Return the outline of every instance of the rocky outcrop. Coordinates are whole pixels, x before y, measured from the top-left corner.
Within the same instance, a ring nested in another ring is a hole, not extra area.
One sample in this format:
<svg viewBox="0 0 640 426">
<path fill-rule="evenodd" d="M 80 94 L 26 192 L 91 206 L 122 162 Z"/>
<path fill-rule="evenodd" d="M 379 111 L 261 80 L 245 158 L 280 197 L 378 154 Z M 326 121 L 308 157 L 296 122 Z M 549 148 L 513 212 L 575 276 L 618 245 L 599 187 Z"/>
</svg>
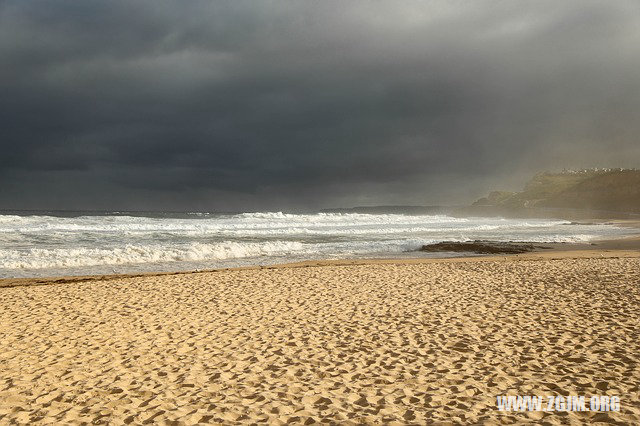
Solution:
<svg viewBox="0 0 640 426">
<path fill-rule="evenodd" d="M 481 254 L 516 254 L 528 252 L 540 249 L 544 249 L 549 247 L 536 245 L 529 243 L 523 243 L 474 240 L 476 241 L 461 242 L 447 241 L 433 244 L 423 245 L 420 251 L 431 252 L 463 252 Z"/>
</svg>

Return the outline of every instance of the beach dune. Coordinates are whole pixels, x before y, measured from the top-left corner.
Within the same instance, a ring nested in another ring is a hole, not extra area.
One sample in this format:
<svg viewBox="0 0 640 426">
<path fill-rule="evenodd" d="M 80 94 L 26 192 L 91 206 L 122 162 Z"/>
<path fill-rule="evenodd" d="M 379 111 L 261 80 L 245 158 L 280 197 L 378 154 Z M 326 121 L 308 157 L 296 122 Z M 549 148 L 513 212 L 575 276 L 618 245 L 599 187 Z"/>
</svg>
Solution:
<svg viewBox="0 0 640 426">
<path fill-rule="evenodd" d="M 413 262 L 368 262 L 245 269 L 154 276 L 97 278 L 84 281 L 0 287 L 0 423 L 145 423 L 178 424 L 256 422 L 309 424 L 319 422 L 420 424 L 446 421 L 465 423 L 535 421 L 556 424 L 572 421 L 640 422 L 640 273 L 639 257 L 553 256 Z M 498 412 L 495 397 L 506 395 L 619 395 L 621 412 Z"/>
</svg>

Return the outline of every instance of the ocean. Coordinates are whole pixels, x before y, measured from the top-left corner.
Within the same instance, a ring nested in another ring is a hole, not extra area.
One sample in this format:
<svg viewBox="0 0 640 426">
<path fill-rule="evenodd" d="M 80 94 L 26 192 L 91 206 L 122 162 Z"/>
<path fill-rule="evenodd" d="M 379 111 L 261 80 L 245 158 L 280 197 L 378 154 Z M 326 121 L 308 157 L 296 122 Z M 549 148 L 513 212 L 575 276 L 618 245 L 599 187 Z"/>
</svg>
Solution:
<svg viewBox="0 0 640 426">
<path fill-rule="evenodd" d="M 279 212 L 262 212 L 231 214 L 197 213 L 156 213 L 31 212 L 0 215 L 0 277 L 27 277 L 173 271 L 270 264 L 308 260 L 347 258 L 437 257 L 444 255 L 418 252 L 420 245 L 442 241 L 465 241 L 479 239 L 504 241 L 557 242 L 585 242 L 600 238 L 614 238 L 624 236 L 629 231 L 612 225 L 596 224 L 574 224 L 561 220 L 485 218 L 461 218 L 440 214 L 427 215 L 339 213 L 290 214 Z"/>
</svg>

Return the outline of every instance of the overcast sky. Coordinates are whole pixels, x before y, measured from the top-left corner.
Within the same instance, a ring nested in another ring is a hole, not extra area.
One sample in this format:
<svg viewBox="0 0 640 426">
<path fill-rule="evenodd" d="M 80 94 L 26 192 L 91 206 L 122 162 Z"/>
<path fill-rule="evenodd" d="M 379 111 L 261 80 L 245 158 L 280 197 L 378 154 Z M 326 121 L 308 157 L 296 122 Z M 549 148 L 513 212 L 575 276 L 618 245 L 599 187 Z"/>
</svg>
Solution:
<svg viewBox="0 0 640 426">
<path fill-rule="evenodd" d="M 636 1 L 281 1 L 174 1 L 60 1 L 0 0 L 0 208 L 71 209 L 250 210 L 287 210 L 359 205 L 466 203 L 492 189 L 518 189 L 531 174 L 541 170 L 601 166 L 640 167 L 640 4 Z"/>
</svg>

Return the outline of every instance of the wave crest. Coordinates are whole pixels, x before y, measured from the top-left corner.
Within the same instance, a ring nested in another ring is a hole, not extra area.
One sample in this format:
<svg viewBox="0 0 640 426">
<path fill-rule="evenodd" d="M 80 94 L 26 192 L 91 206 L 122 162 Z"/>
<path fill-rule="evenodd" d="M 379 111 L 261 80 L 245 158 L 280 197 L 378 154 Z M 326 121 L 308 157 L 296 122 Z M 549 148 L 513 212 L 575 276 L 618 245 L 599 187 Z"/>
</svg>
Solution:
<svg viewBox="0 0 640 426">
<path fill-rule="evenodd" d="M 25 251 L 9 250 L 0 250 L 0 262 L 5 268 L 16 269 L 31 269 L 72 267 L 102 265 L 114 265 L 144 263 L 157 263 L 187 261 L 225 260 L 252 257 L 285 255 L 305 249 L 304 244 L 299 242 L 285 241 L 255 242 L 244 243 L 228 241 L 214 244 L 193 243 L 183 247 L 150 246 L 129 244 L 119 248 L 110 249 L 88 248 L 64 249 L 47 249 L 33 248 Z"/>
</svg>

